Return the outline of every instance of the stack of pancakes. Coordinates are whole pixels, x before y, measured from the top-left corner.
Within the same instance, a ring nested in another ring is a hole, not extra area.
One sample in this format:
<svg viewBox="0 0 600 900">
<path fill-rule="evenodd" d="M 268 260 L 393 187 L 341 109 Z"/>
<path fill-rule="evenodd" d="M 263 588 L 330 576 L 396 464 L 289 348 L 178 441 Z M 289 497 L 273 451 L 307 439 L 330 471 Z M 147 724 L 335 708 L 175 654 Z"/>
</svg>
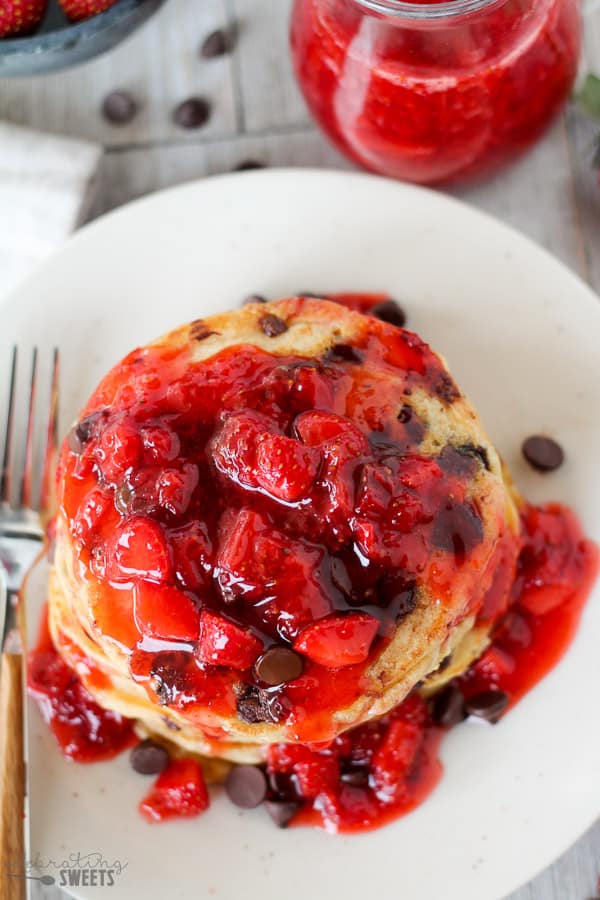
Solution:
<svg viewBox="0 0 600 900">
<path fill-rule="evenodd" d="M 366 417 L 352 412 L 381 402 L 382 418 L 414 415 L 423 427 L 410 448 L 399 447 L 398 454 L 415 454 L 440 463 L 442 471 L 448 471 L 449 448 L 470 462 L 452 473 L 481 522 L 480 540 L 465 559 L 445 572 L 443 589 L 435 586 L 442 550 L 432 544 L 422 577 L 416 580 L 413 607 L 395 623 L 365 664 L 358 694 L 349 702 L 316 711 L 314 717 L 327 722 L 322 735 L 328 739 L 360 723 L 388 712 L 416 688 L 430 694 L 465 670 L 486 648 L 494 625 L 509 603 L 519 542 L 518 498 L 495 450 L 471 404 L 454 383 L 443 360 L 409 333 L 325 300 L 294 298 L 266 304 L 254 304 L 181 327 L 132 355 L 105 378 L 82 414 L 84 422 L 100 411 L 135 402 L 136 422 L 157 417 L 155 408 L 145 410 L 138 394 L 129 402 L 125 391 L 130 375 L 163 358 L 180 379 L 188 368 L 197 373 L 230 347 L 322 363 L 334 347 L 352 348 L 365 357 L 343 414 L 372 441 L 382 441 L 367 426 Z M 140 678 L 133 660 L 157 647 L 134 632 L 133 584 L 107 585 L 94 566 L 94 530 L 82 540 L 72 499 L 80 475 L 72 443 L 65 442 L 58 476 L 60 509 L 57 523 L 55 560 L 50 583 L 49 615 L 52 638 L 61 655 L 78 674 L 99 704 L 138 721 L 142 732 L 162 736 L 187 751 L 236 762 L 258 762 L 270 743 L 303 740 L 293 708 L 277 721 L 250 721 L 234 707 L 192 696 L 184 703 L 165 700 L 151 680 Z M 365 348 L 399 340 L 398 334 L 408 347 L 423 347 L 431 364 L 424 375 L 407 370 L 400 357 L 367 354 Z M 214 667 L 214 673 L 237 697 L 251 675 Z M 95 469 L 84 477 L 96 480 L 108 497 L 117 493 Z M 215 480 L 210 490 L 219 491 L 219 475 L 208 466 L 202 477 Z M 342 684 L 347 672 L 341 667 L 336 675 Z M 203 671 L 203 678 L 213 678 L 211 667 Z M 352 354 L 345 350 L 344 355 L 352 366 Z M 122 622 L 131 620 L 132 627 L 124 630 Z M 202 608 L 202 596 L 193 599 Z M 274 643 L 287 644 L 275 636 Z"/>
</svg>

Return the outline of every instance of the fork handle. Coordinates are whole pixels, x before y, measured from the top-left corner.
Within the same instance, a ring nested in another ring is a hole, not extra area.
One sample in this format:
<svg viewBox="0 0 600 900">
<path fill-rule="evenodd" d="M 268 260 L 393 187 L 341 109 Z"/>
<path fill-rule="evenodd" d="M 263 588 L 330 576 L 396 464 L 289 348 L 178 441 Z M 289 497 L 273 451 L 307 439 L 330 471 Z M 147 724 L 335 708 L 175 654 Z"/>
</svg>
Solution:
<svg viewBox="0 0 600 900">
<path fill-rule="evenodd" d="M 24 900 L 26 894 L 24 834 L 24 806 L 25 780 L 22 693 L 22 654 L 2 653 L 0 667 L 0 900 Z M 20 877 L 9 877 L 13 873 Z"/>
</svg>

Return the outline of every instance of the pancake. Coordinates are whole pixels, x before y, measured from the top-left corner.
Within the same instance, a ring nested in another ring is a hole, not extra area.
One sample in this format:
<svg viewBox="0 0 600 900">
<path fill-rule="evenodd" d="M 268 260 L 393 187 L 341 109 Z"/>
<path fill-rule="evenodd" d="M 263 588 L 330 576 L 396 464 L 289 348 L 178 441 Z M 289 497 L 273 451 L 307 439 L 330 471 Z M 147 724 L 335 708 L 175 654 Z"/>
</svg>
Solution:
<svg viewBox="0 0 600 900">
<path fill-rule="evenodd" d="M 469 666 L 488 644 L 491 630 L 508 606 L 520 541 L 517 495 L 472 405 L 456 385 L 443 359 L 412 333 L 323 299 L 291 298 L 197 320 L 130 354 L 99 385 L 63 446 L 58 478 L 60 508 L 49 604 L 50 628 L 56 647 L 101 705 L 137 720 L 145 731 L 162 735 L 188 751 L 238 762 L 259 762 L 270 744 L 281 742 L 321 743 L 360 723 L 388 712 L 415 688 L 431 693 Z"/>
</svg>

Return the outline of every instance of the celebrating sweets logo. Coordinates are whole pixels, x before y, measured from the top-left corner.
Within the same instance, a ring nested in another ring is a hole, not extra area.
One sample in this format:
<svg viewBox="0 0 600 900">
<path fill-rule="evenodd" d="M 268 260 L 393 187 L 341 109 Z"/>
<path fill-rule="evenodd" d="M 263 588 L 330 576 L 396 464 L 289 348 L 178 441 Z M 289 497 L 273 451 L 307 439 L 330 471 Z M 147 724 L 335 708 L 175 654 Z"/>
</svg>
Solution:
<svg viewBox="0 0 600 900">
<path fill-rule="evenodd" d="M 9 877 L 24 878 L 28 880 L 37 881 L 44 885 L 49 886 L 55 885 L 62 888 L 67 888 L 88 886 L 99 887 L 111 887 L 115 885 L 117 879 L 127 867 L 128 863 L 117 859 L 112 861 L 105 859 L 101 852 L 92 852 L 85 855 L 78 851 L 61 860 L 41 857 L 38 852 L 34 859 L 26 862 L 24 873 L 8 873 Z"/>
</svg>

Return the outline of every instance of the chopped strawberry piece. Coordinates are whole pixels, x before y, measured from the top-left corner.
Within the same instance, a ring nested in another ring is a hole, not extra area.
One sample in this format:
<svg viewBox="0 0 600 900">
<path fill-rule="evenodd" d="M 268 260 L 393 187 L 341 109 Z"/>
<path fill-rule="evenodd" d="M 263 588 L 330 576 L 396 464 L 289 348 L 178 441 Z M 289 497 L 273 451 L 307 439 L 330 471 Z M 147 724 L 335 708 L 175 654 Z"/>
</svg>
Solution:
<svg viewBox="0 0 600 900">
<path fill-rule="evenodd" d="M 156 487 L 159 505 L 175 516 L 181 516 L 186 512 L 189 506 L 194 492 L 199 482 L 199 469 L 194 463 L 184 463 L 180 469 L 172 468 L 166 468 L 161 471 L 156 480 Z"/>
<path fill-rule="evenodd" d="M 401 491 L 398 495 L 392 499 L 388 510 L 387 523 L 390 528 L 404 534 L 409 534 L 414 531 L 417 526 L 427 524 L 432 521 L 432 516 L 428 514 L 422 501 L 407 491 Z"/>
<path fill-rule="evenodd" d="M 264 581 L 268 580 L 268 572 L 258 572 L 253 562 L 253 549 L 259 536 L 270 528 L 264 516 L 248 508 L 244 508 L 238 512 L 228 509 L 220 523 L 220 548 L 216 571 L 217 580 L 224 596 L 227 601 L 243 595 L 252 595 L 257 592 Z"/>
<path fill-rule="evenodd" d="M 483 654 L 472 666 L 472 675 L 484 677 L 486 684 L 498 684 L 504 676 L 509 675 L 515 670 L 515 661 L 509 654 L 499 647 L 490 646 Z M 466 677 L 468 680 L 469 674 Z"/>
<path fill-rule="evenodd" d="M 378 798 L 386 803 L 400 799 L 407 790 L 406 783 L 418 753 L 423 743 L 424 735 L 424 727 L 415 723 L 401 719 L 395 719 L 390 724 L 381 744 L 373 757 L 371 772 L 372 783 Z"/>
<path fill-rule="evenodd" d="M 544 615 L 566 600 L 576 583 L 584 557 L 580 542 L 572 538 L 578 532 L 573 527 L 574 515 L 558 505 L 549 504 L 541 507 L 528 507 L 522 519 L 527 536 L 526 546 L 518 560 L 518 573 L 524 578 L 518 604 L 535 615 Z"/>
<path fill-rule="evenodd" d="M 427 347 L 416 334 L 406 331 L 401 331 L 393 326 L 378 323 L 378 330 L 385 343 L 385 348 L 384 358 L 386 362 L 403 371 L 414 371 L 423 375 L 426 369 L 425 356 L 426 352 L 430 353 Z"/>
<path fill-rule="evenodd" d="M 317 446 L 327 441 L 342 435 L 350 429 L 356 430 L 351 420 L 346 417 L 327 412 L 315 410 L 302 413 L 296 419 L 294 425 L 295 430 L 301 440 L 309 446 Z"/>
<path fill-rule="evenodd" d="M 221 531 L 221 543 L 217 566 L 217 581 L 226 600 L 243 597 L 249 611 L 253 608 L 256 621 L 261 623 L 274 635 L 292 641 L 303 627 L 331 612 L 330 598 L 320 575 L 324 557 L 324 549 L 304 541 L 293 539 L 274 528 L 265 517 L 249 509 L 243 509 L 236 514 L 231 513 L 224 516 Z"/>
<path fill-rule="evenodd" d="M 294 374 L 293 394 L 296 401 L 296 405 L 308 410 L 331 408 L 335 402 L 334 382 L 330 377 L 326 377 L 319 369 L 312 365 L 296 367 Z"/>
<path fill-rule="evenodd" d="M 169 765 L 158 777 L 152 789 L 141 802 L 139 808 L 141 813 L 147 821 L 153 824 L 177 817 L 193 817 L 199 815 L 208 808 L 210 802 L 201 767 L 195 760 L 187 758 L 171 760 Z"/>
<path fill-rule="evenodd" d="M 155 425 L 144 427 L 141 431 L 141 436 L 143 443 L 145 456 L 150 464 L 154 464 L 163 465 L 176 459 L 179 454 L 181 448 L 181 444 L 178 435 L 165 425 Z"/>
<path fill-rule="evenodd" d="M 268 418 L 251 410 L 245 410 L 229 416 L 214 438 L 212 454 L 213 460 L 219 471 L 233 481 L 249 487 L 256 487 L 257 483 L 256 474 L 256 448 L 259 438 L 267 431 L 272 424 Z"/>
<path fill-rule="evenodd" d="M 232 668 L 243 671 L 250 668 L 263 650 L 263 643 L 247 629 L 241 628 L 222 616 L 209 610 L 203 610 L 200 617 L 200 634 L 197 655 L 200 661 L 204 663 Z"/>
<path fill-rule="evenodd" d="M 117 527 L 106 547 L 106 573 L 108 578 L 117 581 L 130 581 L 133 577 L 155 581 L 166 581 L 171 573 L 171 563 L 167 543 L 161 526 L 152 520 L 141 516 L 135 516 L 127 519 Z"/>
<path fill-rule="evenodd" d="M 171 531 L 169 535 L 169 542 L 173 555 L 173 566 L 176 579 L 184 589 L 197 590 L 204 585 L 211 572 L 213 550 L 206 523 L 195 519 L 187 525 L 179 529 Z"/>
<path fill-rule="evenodd" d="M 364 662 L 368 657 L 371 645 L 377 633 L 380 624 L 375 618 L 365 613 L 352 613 L 344 616 L 339 615 L 331 616 L 309 625 L 294 642 L 294 649 L 308 657 L 314 662 L 329 668 L 339 668 Z"/>
<path fill-rule="evenodd" d="M 117 518 L 112 497 L 106 492 L 99 489 L 94 489 L 88 494 L 73 520 L 72 527 L 73 534 L 80 539 L 87 542 L 100 534 L 105 524 L 110 520 L 116 524 Z"/>
<path fill-rule="evenodd" d="M 142 452 L 142 440 L 138 430 L 132 423 L 125 421 L 111 423 L 102 433 L 98 439 L 94 453 L 95 458 L 106 480 L 113 483 L 119 481 L 127 470 L 131 469 L 139 463 Z"/>
<path fill-rule="evenodd" d="M 276 434 L 266 434 L 259 441 L 256 456 L 256 478 L 258 485 L 277 499 L 290 502 L 299 500 L 308 493 L 316 478 L 320 462 L 320 454 L 312 448 L 303 446 L 299 441 Z"/>
<path fill-rule="evenodd" d="M 339 765 L 336 753 L 314 751 L 303 745 L 283 744 L 270 746 L 268 753 L 268 761 L 269 771 L 293 774 L 296 778 L 299 791 L 305 799 L 312 799 L 326 791 L 335 789 L 339 780 Z"/>
<path fill-rule="evenodd" d="M 436 483 L 441 485 L 443 478 L 443 471 L 436 460 L 423 456 L 414 455 L 405 456 L 398 460 L 398 478 L 403 486 L 412 490 L 417 494 L 430 493 Z"/>
<path fill-rule="evenodd" d="M 429 558 L 430 546 L 426 536 L 417 532 L 412 534 L 408 534 L 388 528 L 383 528 L 379 525 L 364 519 L 355 519 L 353 523 L 353 530 L 356 541 L 362 553 L 373 562 L 388 564 L 395 569 L 403 569 L 406 573 L 416 574 L 423 571 Z"/>
<path fill-rule="evenodd" d="M 367 516 L 374 514 L 381 516 L 386 513 L 394 496 L 395 484 L 394 474 L 388 466 L 368 463 L 362 467 L 358 489 L 357 510 L 360 515 Z"/>
<path fill-rule="evenodd" d="M 136 625 L 144 636 L 166 640 L 191 642 L 198 639 L 200 627 L 200 614 L 194 602 L 184 593 L 173 587 L 143 581 L 136 584 L 134 588 L 134 608 Z"/>
</svg>

